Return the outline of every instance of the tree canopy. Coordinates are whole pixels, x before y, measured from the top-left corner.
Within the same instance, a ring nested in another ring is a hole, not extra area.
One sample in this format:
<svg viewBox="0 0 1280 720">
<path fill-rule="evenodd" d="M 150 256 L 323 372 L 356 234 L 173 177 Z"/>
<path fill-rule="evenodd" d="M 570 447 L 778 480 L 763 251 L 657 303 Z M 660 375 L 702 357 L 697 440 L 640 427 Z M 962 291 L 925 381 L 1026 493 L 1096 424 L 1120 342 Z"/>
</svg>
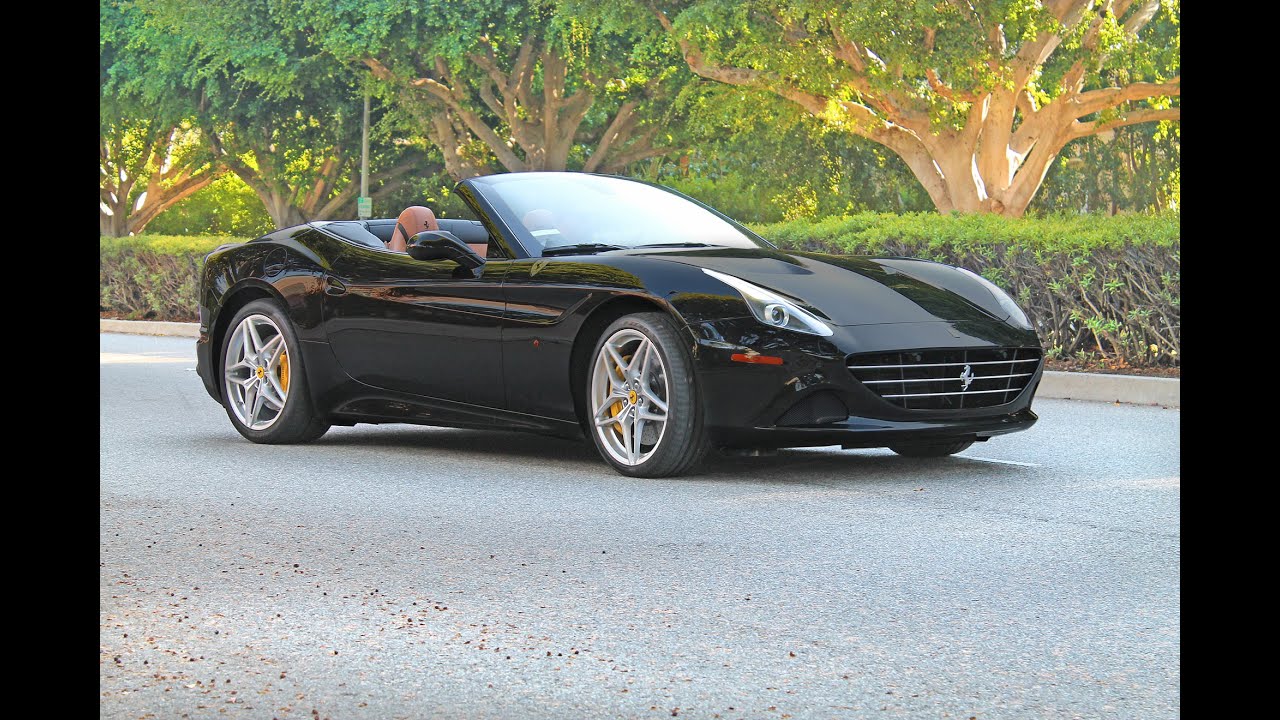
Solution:
<svg viewBox="0 0 1280 720">
<path fill-rule="evenodd" d="M 139 233 L 160 214 L 198 193 L 252 193 L 274 225 L 355 215 L 363 97 L 372 96 L 371 191 L 380 202 L 445 201 L 449 182 L 494 171 L 567 170 L 630 174 L 670 184 L 746 220 L 757 221 L 874 210 L 988 212 L 1015 216 L 1040 210 L 1103 211 L 1167 207 L 1178 203 L 1180 47 L 1179 0 L 386 0 L 100 0 L 101 53 L 100 209 L 103 235 Z"/>
<path fill-rule="evenodd" d="M 432 143 L 441 150 L 448 171 L 457 179 L 494 171 L 555 170 L 617 171 L 632 162 L 664 152 L 656 120 L 663 111 L 663 101 L 679 89 L 679 76 L 687 77 L 674 55 L 645 52 L 641 46 L 643 29 L 611 27 L 562 12 L 558 4 L 545 0 L 465 0 L 447 3 L 413 1 L 308 0 L 298 6 L 298 23 L 310 29 L 316 42 L 338 60 L 367 67 L 383 84 L 385 98 L 418 123 Z"/>
<path fill-rule="evenodd" d="M 175 74 L 163 72 L 158 53 L 138 39 L 145 33 L 143 16 L 134 8 L 101 2 L 100 39 L 100 233 L 113 237 L 141 232 L 160 213 L 210 184 L 223 168 L 204 143 L 192 121 L 195 105 L 192 93 L 182 90 Z"/>
<path fill-rule="evenodd" d="M 870 139 L 900 156 L 941 211 L 1023 214 L 1059 152 L 1068 142 L 1139 123 L 1176 120 L 1180 117 L 1178 0 L 843 0 L 658 2 L 654 0 L 622 0 L 623 12 L 641 5 L 677 43 L 689 68 L 702 77 L 725 84 L 770 91 L 851 134 Z"/>
</svg>

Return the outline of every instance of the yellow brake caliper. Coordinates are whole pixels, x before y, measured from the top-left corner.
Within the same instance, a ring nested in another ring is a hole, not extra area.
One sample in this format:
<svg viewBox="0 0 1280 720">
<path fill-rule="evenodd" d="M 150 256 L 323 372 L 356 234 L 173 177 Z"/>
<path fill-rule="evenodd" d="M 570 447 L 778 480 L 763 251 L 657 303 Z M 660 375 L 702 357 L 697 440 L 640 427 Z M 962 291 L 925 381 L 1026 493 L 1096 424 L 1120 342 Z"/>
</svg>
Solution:
<svg viewBox="0 0 1280 720">
<path fill-rule="evenodd" d="M 289 383 L 290 371 L 287 351 L 282 353 L 278 370 L 278 376 L 280 380 L 282 389 L 287 392 Z"/>
</svg>

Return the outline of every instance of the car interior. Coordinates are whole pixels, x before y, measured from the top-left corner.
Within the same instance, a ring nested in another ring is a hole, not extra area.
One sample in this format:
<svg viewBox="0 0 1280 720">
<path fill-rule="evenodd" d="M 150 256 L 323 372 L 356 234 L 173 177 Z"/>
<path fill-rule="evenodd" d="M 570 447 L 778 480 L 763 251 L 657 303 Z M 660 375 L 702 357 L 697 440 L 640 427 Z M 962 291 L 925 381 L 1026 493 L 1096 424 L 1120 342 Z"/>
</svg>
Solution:
<svg viewBox="0 0 1280 720">
<path fill-rule="evenodd" d="M 323 229 L 354 243 L 380 249 L 388 249 L 396 231 L 397 218 L 382 218 L 359 221 L 332 221 L 324 224 Z M 439 218 L 434 220 L 439 230 L 450 232 L 464 242 L 475 252 L 482 257 L 487 257 L 489 245 L 489 235 L 483 224 L 479 220 Z"/>
</svg>

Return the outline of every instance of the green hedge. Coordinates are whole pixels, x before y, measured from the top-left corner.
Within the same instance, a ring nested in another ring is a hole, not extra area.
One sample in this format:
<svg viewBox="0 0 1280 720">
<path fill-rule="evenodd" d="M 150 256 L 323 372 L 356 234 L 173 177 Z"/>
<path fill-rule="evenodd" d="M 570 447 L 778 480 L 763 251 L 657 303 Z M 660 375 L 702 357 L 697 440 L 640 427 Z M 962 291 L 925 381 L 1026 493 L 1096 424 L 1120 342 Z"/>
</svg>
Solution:
<svg viewBox="0 0 1280 720">
<path fill-rule="evenodd" d="M 230 242 L 244 242 L 243 238 L 220 236 L 183 236 L 143 235 L 126 238 L 100 238 L 100 310 L 111 315 L 134 319 L 193 321 L 197 320 L 199 270 L 205 256 L 219 245 Z"/>
<path fill-rule="evenodd" d="M 752 226 L 754 230 L 784 248 L 844 254 L 877 254 L 925 258 L 972 269 L 1010 292 L 1031 317 L 1050 356 L 1095 361 L 1113 368 L 1179 365 L 1180 344 L 1180 223 L 1178 214 L 1097 216 L 1081 215 L 1015 219 L 987 215 L 889 214 L 866 213 L 850 216 Z"/>
<path fill-rule="evenodd" d="M 1016 219 L 982 215 L 890 214 L 867 213 L 850 216 L 752 226 L 755 231 L 785 248 L 845 254 L 879 254 L 926 258 L 967 267 L 1009 291 L 1030 314 L 1051 356 L 1101 362 L 1110 367 L 1178 366 L 1180 348 L 1180 231 L 1178 214 L 1098 216 L 1062 216 Z M 119 239 L 101 238 L 101 310 L 132 319 L 195 320 L 199 268 L 205 255 L 220 244 L 244 240 L 222 236 L 143 236 Z"/>
</svg>

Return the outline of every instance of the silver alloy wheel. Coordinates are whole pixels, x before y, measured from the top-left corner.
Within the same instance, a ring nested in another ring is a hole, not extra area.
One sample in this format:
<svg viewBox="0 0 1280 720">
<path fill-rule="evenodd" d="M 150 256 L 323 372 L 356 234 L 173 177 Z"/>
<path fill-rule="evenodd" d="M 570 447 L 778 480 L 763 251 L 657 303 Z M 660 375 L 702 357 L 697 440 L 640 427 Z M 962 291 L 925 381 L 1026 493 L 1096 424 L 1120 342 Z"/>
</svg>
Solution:
<svg viewBox="0 0 1280 720">
<path fill-rule="evenodd" d="M 668 375 L 660 353 L 648 336 L 634 329 L 625 328 L 616 332 L 604 342 L 594 363 L 590 392 L 593 425 L 597 436 L 611 457 L 621 464 L 632 466 L 643 464 L 659 446 L 665 434 L 669 398 Z"/>
<path fill-rule="evenodd" d="M 227 401 L 238 420 L 251 430 L 264 430 L 272 426 L 282 413 L 288 398 L 290 364 L 285 340 L 278 326 L 267 315 L 253 314 L 244 318 L 231 334 L 224 359 L 224 380 Z"/>
</svg>

